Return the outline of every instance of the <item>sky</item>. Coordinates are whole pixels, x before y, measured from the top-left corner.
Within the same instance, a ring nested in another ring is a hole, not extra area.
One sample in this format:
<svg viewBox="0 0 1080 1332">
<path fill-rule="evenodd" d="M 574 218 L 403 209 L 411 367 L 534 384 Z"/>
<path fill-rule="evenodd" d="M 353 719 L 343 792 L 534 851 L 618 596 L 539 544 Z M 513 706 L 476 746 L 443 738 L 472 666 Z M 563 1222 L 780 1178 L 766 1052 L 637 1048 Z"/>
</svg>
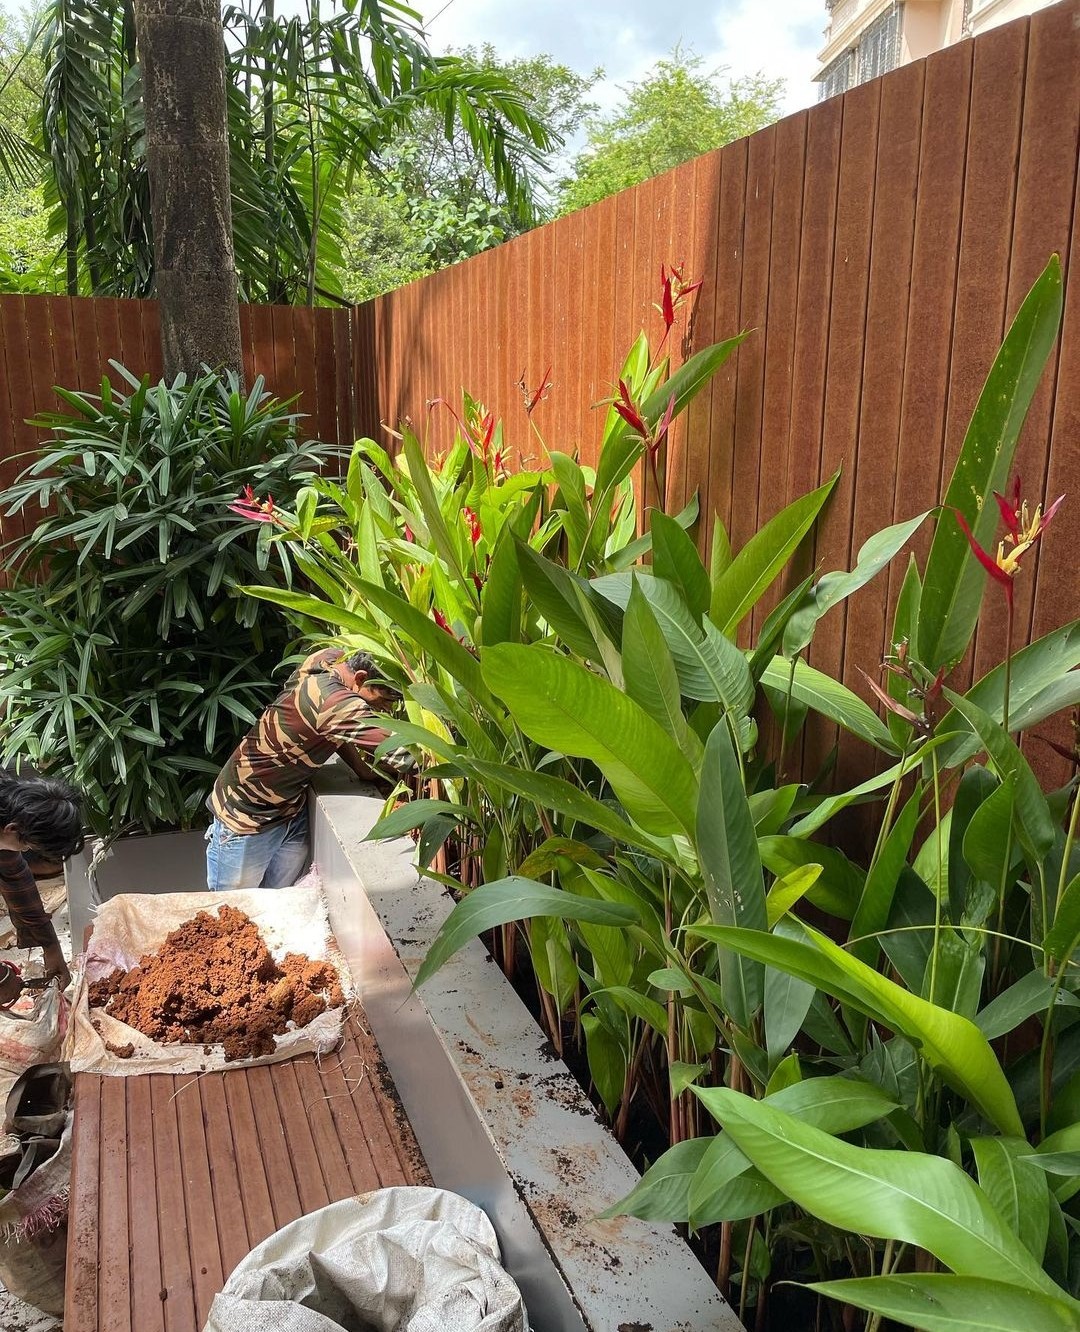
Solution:
<svg viewBox="0 0 1080 1332">
<path fill-rule="evenodd" d="M 640 80 L 678 42 L 705 58 L 707 70 L 727 66 L 731 77 L 760 73 L 785 79 L 784 113 L 791 113 L 816 101 L 817 89 L 811 81 L 827 18 L 825 0 L 626 0 L 448 0 L 412 0 L 423 13 L 432 51 L 490 42 L 502 56 L 510 58 L 545 53 L 583 74 L 602 65 L 606 79 L 590 95 L 605 110 L 620 99 L 619 86 Z"/>
</svg>

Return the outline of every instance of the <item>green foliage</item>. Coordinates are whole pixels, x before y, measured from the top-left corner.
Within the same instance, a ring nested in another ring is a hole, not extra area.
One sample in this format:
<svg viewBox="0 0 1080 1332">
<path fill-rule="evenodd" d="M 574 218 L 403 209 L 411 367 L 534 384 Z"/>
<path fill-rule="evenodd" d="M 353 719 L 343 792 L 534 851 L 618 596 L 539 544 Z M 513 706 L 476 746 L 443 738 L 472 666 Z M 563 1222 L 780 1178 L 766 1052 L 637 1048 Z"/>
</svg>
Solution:
<svg viewBox="0 0 1080 1332">
<path fill-rule="evenodd" d="M 869 538 L 849 570 L 827 571 L 798 583 L 767 617 L 753 614 L 825 509 L 834 479 L 786 507 L 735 552 L 720 529 L 707 570 L 684 529 L 693 516 L 645 515 L 640 536 L 629 481 L 672 394 L 680 411 L 739 341 L 716 345 L 673 373 L 640 339 L 623 365 L 627 413 L 610 413 L 595 471 L 554 450 L 538 470 L 511 476 L 502 428 L 467 398 L 456 448 L 435 468 L 409 435 L 398 460 L 361 441 L 344 488 L 316 481 L 318 500 L 278 535 L 320 595 L 261 589 L 255 595 L 344 631 L 345 641 L 370 648 L 405 687 L 407 718 L 386 725 L 424 758 L 432 802 L 416 810 L 424 861 L 442 843 L 465 890 L 424 965 L 424 979 L 472 933 L 520 919 L 549 1033 L 556 1044 L 575 1032 L 615 1132 L 627 1134 L 629 1105 L 648 1105 L 672 1143 L 621 1207 L 647 1219 L 730 1227 L 745 1307 L 766 1298 L 771 1280 L 792 1275 L 874 1312 L 930 1328 L 947 1327 L 963 1292 L 986 1327 L 994 1297 L 1051 1329 L 1078 1315 L 1080 1167 L 1080 799 L 1076 785 L 1044 793 L 1020 741 L 1020 731 L 1077 700 L 1080 621 L 1026 645 L 960 695 L 921 650 L 920 600 L 925 590 L 928 641 L 963 656 L 976 620 L 910 562 L 888 656 L 890 686 L 873 692 L 875 706 L 803 659 L 820 622 L 849 596 L 880 595 L 871 585 L 925 521 L 935 523 L 930 559 L 967 567 L 942 536 L 954 513 L 921 514 Z M 1018 429 L 1060 308 L 1053 262 L 1033 290 L 996 364 L 1010 364 L 1027 327 L 1044 331 L 1019 373 L 981 400 L 956 473 L 973 477 L 987 439 L 1007 441 Z M 836 794 L 784 779 L 786 753 L 811 713 L 893 757 L 888 770 Z M 815 841 L 843 808 L 874 801 L 877 836 L 869 857 Z M 591 913 L 600 905 L 627 910 L 620 929 Z M 825 929 L 810 928 L 805 902 L 826 915 Z M 759 1235 L 768 1236 L 768 1262 L 754 1257 Z M 400 812 L 374 831 L 401 831 Z M 668 1088 L 642 1070 L 666 1067 Z"/>
<path fill-rule="evenodd" d="M 588 142 L 573 164 L 572 173 L 560 184 L 560 212 L 571 212 L 668 170 L 696 156 L 759 130 L 779 117 L 783 82 L 755 75 L 719 84 L 722 71 L 706 72 L 703 58 L 677 46 L 668 58 L 659 60 L 654 73 L 625 90 L 625 103 L 611 113 L 588 120 Z"/>
<path fill-rule="evenodd" d="M 8 550 L 13 585 L 0 591 L 5 630 L 0 651 L 3 761 L 27 760 L 42 771 L 56 768 L 85 790 L 89 821 L 99 835 L 199 822 L 212 780 L 238 738 L 261 710 L 289 637 L 283 625 L 233 593 L 237 583 L 270 580 L 270 560 L 289 578 L 284 548 L 271 545 L 266 524 L 258 538 L 226 508 L 246 485 L 272 485 L 286 501 L 310 480 L 324 450 L 300 443 L 297 419 L 257 381 L 247 396 L 212 374 L 190 383 L 156 384 L 131 379 L 128 394 L 104 380 L 100 398 L 58 390 L 68 410 L 36 421 L 54 436 L 2 497 L 7 514 L 24 513 L 34 526 Z M 52 512 L 35 520 L 38 505 Z"/>
</svg>

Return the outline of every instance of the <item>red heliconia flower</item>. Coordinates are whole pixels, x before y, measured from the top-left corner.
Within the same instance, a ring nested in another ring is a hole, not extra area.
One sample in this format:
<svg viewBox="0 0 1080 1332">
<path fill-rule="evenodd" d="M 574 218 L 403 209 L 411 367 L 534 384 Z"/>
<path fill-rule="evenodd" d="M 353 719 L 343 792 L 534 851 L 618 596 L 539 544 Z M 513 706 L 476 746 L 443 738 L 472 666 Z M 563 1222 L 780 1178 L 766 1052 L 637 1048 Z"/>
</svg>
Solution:
<svg viewBox="0 0 1080 1332">
<path fill-rule="evenodd" d="M 522 392 L 526 414 L 530 416 L 535 408 L 547 397 L 552 386 L 551 373 L 553 366 L 549 365 L 538 387 L 534 390 L 529 390 L 525 381 L 525 371 L 523 370 L 518 386 Z"/>
<path fill-rule="evenodd" d="M 449 622 L 445 616 L 438 608 L 432 607 L 432 615 L 438 626 L 453 637 L 453 632 Z"/>
<path fill-rule="evenodd" d="M 405 522 L 404 527 L 404 535 L 407 542 L 411 544 L 415 544 L 415 538 L 414 533 L 409 524 Z"/>
<path fill-rule="evenodd" d="M 467 506 L 463 508 L 462 513 L 466 519 L 470 526 L 470 536 L 472 544 L 475 548 L 482 536 L 482 531 L 479 519 L 476 513 Z"/>
<path fill-rule="evenodd" d="M 671 264 L 670 270 L 662 265 L 660 270 L 661 284 L 661 300 L 658 306 L 664 320 L 665 328 L 664 337 L 661 343 L 662 348 L 675 321 L 676 313 L 690 296 L 702 286 L 702 278 L 688 284 L 684 278 L 682 265 Z"/>
<path fill-rule="evenodd" d="M 248 520 L 260 522 L 283 522 L 275 508 L 272 496 L 269 492 L 265 501 L 259 500 L 250 485 L 245 485 L 241 497 L 227 506 L 230 511 Z"/>
<path fill-rule="evenodd" d="M 472 572 L 471 577 L 478 595 L 482 593 L 485 580 L 483 576 L 477 572 Z"/>
<path fill-rule="evenodd" d="M 997 492 L 992 492 L 1007 530 L 994 555 L 983 548 L 975 538 L 963 514 L 957 509 L 953 510 L 975 556 L 987 571 L 1004 589 L 1008 606 L 1012 607 L 1014 578 L 1020 569 L 1022 559 L 1036 544 L 1057 512 L 1065 497 L 1061 496 L 1050 505 L 1044 514 L 1040 504 L 1030 513 L 1026 502 L 1020 500 L 1020 479 L 1017 475 L 1013 483 L 1011 497 L 1007 499 Z"/>
<path fill-rule="evenodd" d="M 616 412 L 636 431 L 644 438 L 648 437 L 649 432 L 641 413 L 633 401 L 628 387 L 624 379 L 618 379 L 619 397 L 613 400 L 612 404 Z"/>
</svg>

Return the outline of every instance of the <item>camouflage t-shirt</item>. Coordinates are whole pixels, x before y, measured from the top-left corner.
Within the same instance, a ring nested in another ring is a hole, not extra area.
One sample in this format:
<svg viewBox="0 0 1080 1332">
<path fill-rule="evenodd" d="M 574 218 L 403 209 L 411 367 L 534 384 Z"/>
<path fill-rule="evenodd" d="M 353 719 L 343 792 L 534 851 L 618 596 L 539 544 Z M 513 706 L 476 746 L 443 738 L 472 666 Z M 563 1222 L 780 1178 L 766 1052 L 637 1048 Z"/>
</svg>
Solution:
<svg viewBox="0 0 1080 1332">
<path fill-rule="evenodd" d="M 303 809 L 312 773 L 346 743 L 373 751 L 389 734 L 372 723 L 370 705 L 332 673 L 332 666 L 342 655 L 337 649 L 325 649 L 308 657 L 287 682 L 280 696 L 269 706 L 241 742 L 219 775 L 208 804 L 216 818 L 228 829 L 239 834 L 250 834 L 295 816 Z"/>
</svg>

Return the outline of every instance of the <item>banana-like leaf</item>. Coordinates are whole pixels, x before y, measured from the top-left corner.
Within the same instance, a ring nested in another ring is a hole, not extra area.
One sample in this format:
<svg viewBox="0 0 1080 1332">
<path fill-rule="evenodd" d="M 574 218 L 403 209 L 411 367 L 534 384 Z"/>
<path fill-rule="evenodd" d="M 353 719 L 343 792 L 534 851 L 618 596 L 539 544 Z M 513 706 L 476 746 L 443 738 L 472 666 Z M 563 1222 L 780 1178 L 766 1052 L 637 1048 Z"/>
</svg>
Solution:
<svg viewBox="0 0 1080 1332">
<path fill-rule="evenodd" d="M 879 855 L 867 876 L 863 893 L 852 921 L 850 936 L 852 954 L 872 967 L 878 958 L 880 944 L 876 935 L 886 928 L 899 875 L 906 861 L 918 820 L 923 787 L 918 783 L 889 833 Z"/>
<path fill-rule="evenodd" d="M 837 571 L 826 574 L 814 585 L 803 605 L 791 616 L 783 635 L 783 655 L 790 659 L 802 652 L 810 643 L 818 622 L 832 608 L 861 588 L 880 572 L 910 539 L 929 515 L 927 511 L 910 520 L 886 528 L 870 537 L 859 550 L 854 568 L 849 572 Z"/>
<path fill-rule="evenodd" d="M 810 862 L 801 865 L 776 879 L 766 894 L 767 922 L 770 929 L 808 893 L 821 875 L 823 868 L 819 863 Z"/>
<path fill-rule="evenodd" d="M 601 1219 L 622 1215 L 632 1215 L 644 1220 L 656 1221 L 685 1220 L 688 1215 L 688 1196 L 690 1183 L 714 1138 L 700 1137 L 683 1141 L 666 1151 L 645 1173 L 630 1194 L 599 1215 Z"/>
<path fill-rule="evenodd" d="M 533 739 L 551 749 L 597 763 L 630 815 L 648 832 L 665 835 L 681 832 L 693 837 L 698 784 L 690 764 L 664 730 L 645 711 L 614 686 L 570 660 L 542 648 L 503 643 L 483 651 L 483 671 L 486 684 L 507 704 L 519 726 Z"/>
<path fill-rule="evenodd" d="M 635 584 L 624 618 L 622 646 L 622 672 L 626 692 L 658 722 L 697 767 L 700 763 L 702 747 L 697 734 L 690 730 L 683 713 L 678 673 L 666 641 L 647 599 Z"/>
<path fill-rule="evenodd" d="M 653 541 L 653 570 L 656 577 L 671 583 L 677 588 L 691 613 L 699 622 L 709 608 L 711 595 L 711 581 L 694 543 L 675 519 L 657 510 L 651 517 Z"/>
<path fill-rule="evenodd" d="M 956 1274 L 998 1280 L 1069 1303 L 1069 1297 L 1049 1278 L 970 1177 L 950 1160 L 917 1152 L 863 1148 L 845 1142 L 771 1106 L 725 1088 L 713 1089 L 710 1108 L 739 1148 L 763 1175 L 807 1212 L 840 1229 L 884 1239 L 898 1240 L 929 1251 Z"/>
<path fill-rule="evenodd" d="M 1001 726 L 968 699 L 946 690 L 953 707 L 966 719 L 981 741 L 1004 783 L 1010 779 L 1015 803 L 1016 834 L 1033 860 L 1047 856 L 1056 836 L 1056 826 L 1039 782 L 1018 747 Z"/>
<path fill-rule="evenodd" d="M 1059 1299 L 994 1280 L 943 1273 L 911 1274 L 809 1283 L 807 1288 L 852 1306 L 872 1312 L 923 1332 L 1076 1332 L 1078 1312 L 1063 1291 Z"/>
<path fill-rule="evenodd" d="M 725 721 L 714 726 L 706 744 L 697 814 L 697 848 L 712 918 L 717 924 L 740 926 L 752 931 L 764 931 L 768 924 L 762 871 L 753 821 L 734 747 Z M 726 1009 L 737 1026 L 747 1031 L 762 1000 L 763 969 L 739 953 L 720 947 L 720 978 Z"/>
<path fill-rule="evenodd" d="M 1032 1255 L 1041 1263 L 1045 1252 L 1050 1220 L 1050 1193 L 1044 1170 L 1024 1159 L 1032 1150 L 1025 1139 L 998 1136 L 970 1138 L 970 1144 L 977 1164 L 979 1184 L 1004 1221 L 1018 1236 Z"/>
<path fill-rule="evenodd" d="M 486 930 L 515 921 L 541 916 L 567 920 L 580 920 L 617 927 L 624 927 L 637 921 L 637 913 L 629 906 L 578 896 L 516 875 L 481 885 L 457 903 L 436 936 L 417 974 L 414 986 L 418 987 L 426 981 L 451 957 L 471 939 Z"/>
<path fill-rule="evenodd" d="M 977 403 L 946 494 L 925 569 L 919 615 L 918 660 L 931 671 L 961 659 L 977 623 L 986 577 L 951 509 L 963 513 L 976 540 L 986 549 L 991 548 L 1000 516 L 991 492 L 1005 492 L 1019 433 L 1057 335 L 1063 300 L 1061 261 L 1054 255 L 1025 298 L 1001 346 Z"/>
<path fill-rule="evenodd" d="M 785 566 L 814 522 L 839 477 L 839 471 L 819 488 L 799 498 L 776 515 L 749 540 L 713 586 L 710 619 L 728 637 L 733 638 L 739 625 Z"/>
<path fill-rule="evenodd" d="M 819 933 L 804 926 L 804 940 L 726 927 L 701 925 L 693 927 L 692 931 L 765 964 L 778 967 L 820 989 L 906 1037 L 944 1079 L 964 1094 L 1001 1132 L 1019 1137 L 1024 1133 L 1014 1096 L 994 1053 L 980 1030 L 968 1019 L 930 1003 L 873 970 Z"/>
<path fill-rule="evenodd" d="M 593 580 L 592 585 L 603 597 L 619 606 L 628 606 L 632 586 L 636 585 L 649 601 L 676 664 L 682 694 L 699 701 L 720 703 L 737 718 L 746 715 L 753 701 L 754 686 L 746 659 L 740 650 L 707 619 L 703 624 L 695 620 L 677 587 L 664 580 L 636 570 L 635 575 L 625 574 L 609 575 Z"/>
<path fill-rule="evenodd" d="M 523 541 L 518 540 L 515 544 L 521 575 L 534 606 L 563 641 L 575 653 L 584 659 L 598 662 L 602 660 L 602 653 L 590 626 L 581 609 L 578 592 L 590 594 L 589 585 L 575 574 L 545 558 Z"/>
<path fill-rule="evenodd" d="M 794 677 L 791 672 L 791 661 L 777 656 L 762 672 L 760 682 L 786 695 L 790 686 L 792 698 L 831 720 L 884 752 L 897 753 L 897 747 L 888 728 L 865 702 L 840 682 L 810 666 L 800 658 L 795 662 Z"/>
<path fill-rule="evenodd" d="M 836 848 L 783 834 L 758 837 L 759 856 L 766 868 L 780 879 L 808 866 L 817 866 L 818 874 L 808 891 L 809 899 L 818 907 L 845 920 L 850 920 L 864 891 L 865 877 L 861 869 Z"/>
<path fill-rule="evenodd" d="M 436 816 L 445 816 L 458 823 L 476 819 L 474 813 L 466 806 L 436 799 L 421 799 L 408 802 L 380 818 L 363 840 L 376 840 L 400 836 L 424 825 Z"/>
</svg>

